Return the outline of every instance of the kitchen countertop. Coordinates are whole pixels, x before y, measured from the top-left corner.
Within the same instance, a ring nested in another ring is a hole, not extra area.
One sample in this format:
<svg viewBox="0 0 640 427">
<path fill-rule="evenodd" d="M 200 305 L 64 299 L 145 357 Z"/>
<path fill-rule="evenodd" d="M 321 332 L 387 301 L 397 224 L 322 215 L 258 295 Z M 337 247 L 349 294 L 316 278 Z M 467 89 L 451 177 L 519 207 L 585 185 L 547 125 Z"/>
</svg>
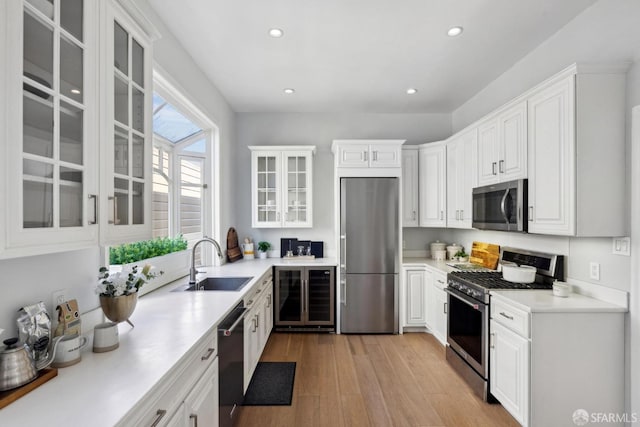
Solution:
<svg viewBox="0 0 640 427">
<path fill-rule="evenodd" d="M 566 298 L 554 296 L 551 290 L 491 290 L 490 294 L 492 298 L 502 299 L 511 304 L 527 312 L 555 313 L 586 312 L 627 312 L 628 310 L 624 307 L 613 304 L 593 298 L 578 294 L 572 293 Z"/>
<path fill-rule="evenodd" d="M 451 272 L 456 270 L 446 263 L 452 261 L 438 261 L 428 258 L 405 257 L 402 261 L 402 266 L 405 268 L 414 266 L 417 267 L 428 266 L 442 271 L 446 273 Z"/>
<path fill-rule="evenodd" d="M 126 416 L 153 388 L 188 352 L 204 335 L 213 330 L 217 325 L 273 265 L 305 265 L 336 266 L 336 259 L 326 258 L 311 260 L 285 260 L 269 258 L 264 260 L 243 260 L 218 267 L 200 267 L 204 273 L 197 276 L 253 276 L 252 280 L 240 291 L 170 292 L 187 283 L 189 277 L 184 277 L 141 297 L 131 318 L 134 328 L 125 323 L 119 323 L 119 349 L 105 353 L 93 353 L 89 343 L 82 353 L 82 361 L 77 365 L 59 369 L 58 376 L 6 407 L 0 410 L 0 425 L 36 425 L 63 426 L 72 425 L 75 421 L 94 426 L 113 426 Z"/>
</svg>

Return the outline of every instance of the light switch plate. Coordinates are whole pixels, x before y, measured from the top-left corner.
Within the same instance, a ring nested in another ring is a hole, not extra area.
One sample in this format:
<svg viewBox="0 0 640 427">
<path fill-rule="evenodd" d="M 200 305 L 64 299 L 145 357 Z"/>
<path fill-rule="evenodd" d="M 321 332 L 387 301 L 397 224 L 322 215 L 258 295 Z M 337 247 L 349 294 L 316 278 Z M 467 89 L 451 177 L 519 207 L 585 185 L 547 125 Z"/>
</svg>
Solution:
<svg viewBox="0 0 640 427">
<path fill-rule="evenodd" d="M 594 280 L 600 280 L 600 264 L 596 262 L 591 262 L 590 265 L 590 278 Z"/>
<path fill-rule="evenodd" d="M 612 253 L 617 255 L 630 256 L 630 247 L 631 249 L 630 237 L 613 237 L 613 246 Z"/>
</svg>

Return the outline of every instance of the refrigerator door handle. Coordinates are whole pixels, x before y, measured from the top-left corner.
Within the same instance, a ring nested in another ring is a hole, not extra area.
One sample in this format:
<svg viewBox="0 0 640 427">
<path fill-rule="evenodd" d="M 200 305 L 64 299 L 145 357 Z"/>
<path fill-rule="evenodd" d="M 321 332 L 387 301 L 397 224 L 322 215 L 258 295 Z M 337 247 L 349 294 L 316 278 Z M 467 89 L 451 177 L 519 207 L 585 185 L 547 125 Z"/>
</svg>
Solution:
<svg viewBox="0 0 640 427">
<path fill-rule="evenodd" d="M 340 237 L 342 245 L 341 251 L 340 258 L 341 259 L 340 266 L 342 273 L 346 273 L 346 251 L 347 249 L 346 234 L 344 234 L 340 236 Z"/>
<path fill-rule="evenodd" d="M 347 305 L 346 294 L 346 279 L 342 279 L 340 283 L 341 299 L 341 303 L 345 306 Z"/>
</svg>

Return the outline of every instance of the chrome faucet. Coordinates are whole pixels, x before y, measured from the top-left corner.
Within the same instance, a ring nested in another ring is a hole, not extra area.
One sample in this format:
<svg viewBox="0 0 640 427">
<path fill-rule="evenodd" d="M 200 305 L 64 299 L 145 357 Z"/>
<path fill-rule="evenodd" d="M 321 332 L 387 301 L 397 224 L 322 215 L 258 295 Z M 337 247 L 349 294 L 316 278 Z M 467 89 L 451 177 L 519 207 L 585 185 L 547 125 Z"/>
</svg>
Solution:
<svg viewBox="0 0 640 427">
<path fill-rule="evenodd" d="M 217 251 L 219 259 L 223 259 L 222 251 L 219 245 L 215 240 L 205 236 L 196 242 L 193 247 L 192 250 L 191 264 L 189 276 L 189 284 L 196 284 L 196 275 L 198 272 L 195 266 L 195 259 L 196 249 L 199 244 L 203 242 L 207 241 L 213 244 Z"/>
</svg>

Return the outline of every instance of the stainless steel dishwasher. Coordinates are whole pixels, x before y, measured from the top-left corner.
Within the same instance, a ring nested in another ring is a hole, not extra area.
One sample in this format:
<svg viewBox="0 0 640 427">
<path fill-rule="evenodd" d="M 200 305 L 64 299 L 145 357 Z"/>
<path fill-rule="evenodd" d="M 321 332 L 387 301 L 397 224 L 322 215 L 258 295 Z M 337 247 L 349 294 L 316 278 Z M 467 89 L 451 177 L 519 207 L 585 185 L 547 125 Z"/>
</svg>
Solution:
<svg viewBox="0 0 640 427">
<path fill-rule="evenodd" d="M 244 318 L 247 311 L 242 300 L 219 325 L 218 332 L 219 390 L 219 427 L 232 427 L 242 407 L 243 395 L 244 354 Z"/>
</svg>

